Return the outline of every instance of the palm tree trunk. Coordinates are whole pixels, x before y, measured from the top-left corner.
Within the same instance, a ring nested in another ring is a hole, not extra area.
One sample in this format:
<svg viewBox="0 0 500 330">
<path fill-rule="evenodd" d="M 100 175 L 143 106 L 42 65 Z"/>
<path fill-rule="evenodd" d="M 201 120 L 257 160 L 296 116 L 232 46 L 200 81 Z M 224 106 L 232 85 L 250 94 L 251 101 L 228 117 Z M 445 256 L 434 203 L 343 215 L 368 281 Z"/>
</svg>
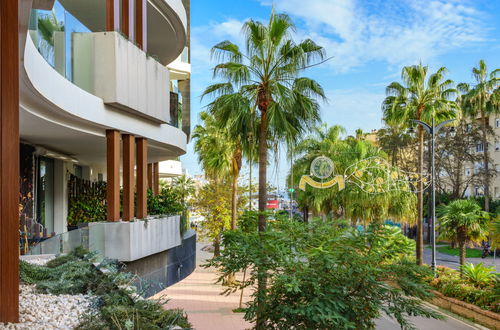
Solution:
<svg viewBox="0 0 500 330">
<path fill-rule="evenodd" d="M 416 261 L 417 265 L 423 265 L 423 181 L 419 180 L 417 185 L 418 189 L 417 196 L 417 226 L 416 249 Z M 420 125 L 418 128 L 418 165 L 417 172 L 421 175 L 423 175 L 424 168 L 424 160 L 423 156 L 424 150 L 424 133 L 423 129 Z"/>
<path fill-rule="evenodd" d="M 231 204 L 232 208 L 231 215 L 231 230 L 235 230 L 236 229 L 236 225 L 237 205 L 237 189 L 238 189 L 237 185 L 238 179 L 238 175 L 234 174 L 232 178 L 232 191 Z"/>
<path fill-rule="evenodd" d="M 465 264 L 466 258 L 466 246 L 464 241 L 460 241 L 459 244 L 459 255 L 460 269 Z"/>
<path fill-rule="evenodd" d="M 488 117 L 483 116 L 482 131 L 483 154 L 484 170 L 484 187 L 485 207 L 485 211 L 489 213 L 490 207 L 490 192 L 489 185 L 490 187 L 489 172 L 489 161 L 488 142 L 487 138 L 488 122 Z"/>
<path fill-rule="evenodd" d="M 267 204 L 267 137 L 268 133 L 267 112 L 267 107 L 261 107 L 261 117 L 259 137 L 259 191 L 258 193 L 259 197 L 258 204 L 259 208 L 258 227 L 259 232 L 262 233 L 266 231 L 266 217 L 265 213 Z M 267 283 L 267 275 L 264 269 L 258 269 L 257 307 L 256 318 L 256 330 L 264 330 L 266 327 L 266 319 L 264 318 L 265 302 Z"/>
<path fill-rule="evenodd" d="M 268 130 L 267 115 L 267 111 L 262 111 L 259 140 L 259 182 L 258 203 L 259 209 L 258 228 L 259 232 L 264 232 L 266 229 L 266 217 L 264 213 L 266 211 L 267 201 L 267 158 L 268 154 L 267 145 L 267 136 Z"/>
</svg>

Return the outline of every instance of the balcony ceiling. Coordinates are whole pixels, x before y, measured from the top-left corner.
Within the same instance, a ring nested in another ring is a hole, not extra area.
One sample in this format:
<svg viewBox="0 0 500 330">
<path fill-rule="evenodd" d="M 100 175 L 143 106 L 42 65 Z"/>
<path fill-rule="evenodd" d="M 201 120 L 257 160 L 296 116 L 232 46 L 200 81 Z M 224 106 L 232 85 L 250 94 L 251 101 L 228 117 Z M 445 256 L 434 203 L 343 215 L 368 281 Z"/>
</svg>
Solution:
<svg viewBox="0 0 500 330">
<path fill-rule="evenodd" d="M 180 55 L 186 44 L 186 25 L 187 23 L 186 12 L 181 0 L 148 0 L 147 12 L 148 14 L 148 54 L 157 56 L 161 63 L 165 65 L 171 62 Z M 94 32 L 100 32 L 105 31 L 106 17 L 106 0 L 59 0 L 62 5 L 74 16 L 89 29 Z"/>
</svg>

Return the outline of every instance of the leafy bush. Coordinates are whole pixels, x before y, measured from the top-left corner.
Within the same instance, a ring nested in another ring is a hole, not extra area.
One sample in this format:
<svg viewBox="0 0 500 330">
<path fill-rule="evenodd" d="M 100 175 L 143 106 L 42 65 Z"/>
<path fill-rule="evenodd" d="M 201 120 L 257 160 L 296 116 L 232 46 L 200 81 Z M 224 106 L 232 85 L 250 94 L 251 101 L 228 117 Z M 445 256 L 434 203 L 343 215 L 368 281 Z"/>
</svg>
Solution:
<svg viewBox="0 0 500 330">
<path fill-rule="evenodd" d="M 166 186 L 161 189 L 160 193 L 156 196 L 153 194 L 152 190 L 148 190 L 148 194 L 147 203 L 148 214 L 153 215 L 177 215 L 184 211 L 184 207 L 181 200 L 181 197 L 177 191 L 173 187 L 169 186 Z"/>
<path fill-rule="evenodd" d="M 258 307 L 257 302 L 260 298 L 263 303 L 259 308 L 266 322 L 266 329 L 374 329 L 374 321 L 383 312 L 395 318 L 403 328 L 412 328 L 406 317 L 410 315 L 420 315 L 426 317 L 439 317 L 435 313 L 424 308 L 420 299 L 428 299 L 431 295 L 425 280 L 430 275 L 429 270 L 403 258 L 396 261 L 392 260 L 393 255 L 401 256 L 405 254 L 405 245 L 401 251 L 395 243 L 389 256 L 382 248 L 374 248 L 382 245 L 382 238 L 378 236 L 378 231 L 364 233 L 334 225 L 330 222 L 316 221 L 307 224 L 279 219 L 269 222 L 267 231 L 263 233 L 247 229 L 224 232 L 222 253 L 207 265 L 217 267 L 221 273 L 219 281 L 223 281 L 228 275 L 246 268 L 252 270 L 246 282 L 229 284 L 228 292 L 246 287 L 253 287 L 265 271 L 268 285 L 265 295 L 255 292 L 245 311 L 245 319 L 255 321 Z"/>
<path fill-rule="evenodd" d="M 461 267 L 463 277 L 472 284 L 480 287 L 484 287 L 490 285 L 494 280 L 496 276 L 495 271 L 495 267 L 493 266 L 488 267 L 483 265 L 483 262 L 476 265 L 472 263 L 468 263 Z"/>
<path fill-rule="evenodd" d="M 373 234 L 371 243 L 373 247 L 379 250 L 378 252 L 385 254 L 385 258 L 389 260 L 395 260 L 408 257 L 413 256 L 415 249 L 415 241 L 404 236 L 400 228 L 395 226 L 387 225 L 371 224 L 368 231 Z"/>
<path fill-rule="evenodd" d="M 123 265 L 113 260 L 104 260 L 95 267 L 93 263 L 96 259 L 97 255 L 79 248 L 65 256 L 61 256 L 51 261 L 45 266 L 32 265 L 21 260 L 20 267 L 20 277 L 23 282 L 29 284 L 36 284 L 37 290 L 47 293 L 56 294 L 86 294 L 90 293 L 97 297 L 97 309 L 92 309 L 83 315 L 78 329 L 170 329 L 176 326 L 191 328 L 186 316 L 182 310 L 167 310 L 162 307 L 167 301 L 163 299 L 155 300 L 144 300 L 130 284 L 135 280 L 135 276 L 129 273 L 122 272 Z"/>
<path fill-rule="evenodd" d="M 461 277 L 458 271 L 442 266 L 437 266 L 437 277 L 429 277 L 428 280 L 431 286 L 446 296 L 461 300 L 468 303 L 473 304 L 481 308 L 495 312 L 500 312 L 500 301 L 498 293 L 500 292 L 500 282 L 498 279 L 498 275 L 494 276 L 489 285 L 480 287 L 472 282 L 466 277 Z"/>
</svg>

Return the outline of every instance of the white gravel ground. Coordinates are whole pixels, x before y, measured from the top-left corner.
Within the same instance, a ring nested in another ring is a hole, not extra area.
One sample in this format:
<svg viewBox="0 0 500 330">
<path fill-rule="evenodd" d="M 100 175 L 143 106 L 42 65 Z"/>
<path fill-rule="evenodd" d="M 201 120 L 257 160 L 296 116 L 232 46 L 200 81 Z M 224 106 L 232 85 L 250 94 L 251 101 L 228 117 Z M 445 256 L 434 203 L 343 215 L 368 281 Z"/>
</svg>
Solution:
<svg viewBox="0 0 500 330">
<path fill-rule="evenodd" d="M 93 297 L 86 295 L 61 295 L 43 294 L 36 292 L 34 285 L 20 285 L 20 323 L 14 324 L 0 324 L 0 329 L 27 329 L 31 330 L 60 329 L 73 329 L 78 325 L 80 316 L 90 308 Z M 36 258 L 25 261 L 36 264 L 43 265 L 51 258 Z"/>
</svg>

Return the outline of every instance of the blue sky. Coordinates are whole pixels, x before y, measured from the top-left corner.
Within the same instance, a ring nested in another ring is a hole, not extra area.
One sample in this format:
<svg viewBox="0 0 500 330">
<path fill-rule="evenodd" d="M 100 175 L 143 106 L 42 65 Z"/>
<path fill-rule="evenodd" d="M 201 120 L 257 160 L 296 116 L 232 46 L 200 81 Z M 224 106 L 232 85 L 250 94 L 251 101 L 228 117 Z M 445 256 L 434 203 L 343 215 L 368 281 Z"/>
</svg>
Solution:
<svg viewBox="0 0 500 330">
<path fill-rule="evenodd" d="M 402 66 L 416 64 L 421 61 L 433 70 L 445 65 L 449 70 L 448 77 L 456 82 L 471 82 L 471 69 L 481 59 L 485 60 L 490 70 L 500 68 L 500 0 L 274 0 L 191 0 L 192 120 L 192 127 L 198 124 L 200 112 L 207 103 L 200 100 L 200 94 L 205 87 L 213 82 L 211 72 L 214 63 L 210 59 L 210 47 L 223 40 L 241 41 L 240 31 L 242 23 L 249 18 L 264 20 L 268 18 L 273 4 L 277 12 L 285 12 L 292 16 L 297 26 L 296 40 L 311 38 L 326 48 L 327 55 L 334 57 L 328 62 L 303 74 L 320 81 L 330 101 L 322 106 L 322 119 L 330 125 L 341 124 L 351 134 L 358 128 L 368 131 L 382 127 L 380 105 L 385 95 L 385 88 L 390 82 L 398 80 Z M 268 176 L 273 185 L 282 187 L 288 170 L 287 162 L 282 157 L 269 170 Z M 187 154 L 180 159 L 190 174 L 198 174 L 202 172 L 190 142 Z"/>
</svg>

